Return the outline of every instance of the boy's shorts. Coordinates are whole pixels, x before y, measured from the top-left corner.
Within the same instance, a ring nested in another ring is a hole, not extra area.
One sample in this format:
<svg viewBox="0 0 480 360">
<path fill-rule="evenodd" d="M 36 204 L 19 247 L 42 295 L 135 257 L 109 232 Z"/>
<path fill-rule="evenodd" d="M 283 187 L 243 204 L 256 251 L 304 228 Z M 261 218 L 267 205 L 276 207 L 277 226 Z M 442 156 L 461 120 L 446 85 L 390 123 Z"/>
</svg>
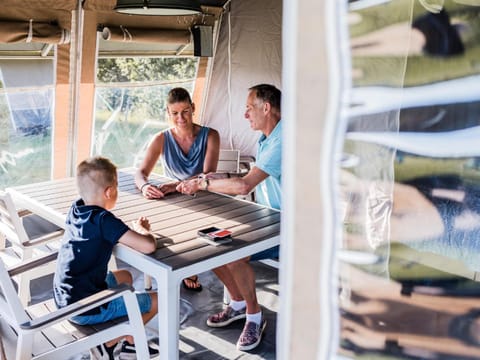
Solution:
<svg viewBox="0 0 480 360">
<path fill-rule="evenodd" d="M 250 261 L 255 261 L 267 259 L 274 259 L 279 258 L 279 245 L 276 246 L 254 254 L 250 257 Z"/>
<path fill-rule="evenodd" d="M 123 297 L 119 297 L 109 302 L 107 307 L 101 307 L 100 313 L 91 315 L 78 315 L 69 319 L 73 322 L 79 325 L 88 325 L 106 322 L 120 317 L 127 316 L 127 312 Z M 147 293 L 136 293 L 137 301 L 139 305 L 140 311 L 142 314 L 151 310 L 151 296 Z M 108 288 L 112 288 L 118 285 L 115 277 L 112 272 L 108 272 L 106 279 L 106 281 Z"/>
</svg>

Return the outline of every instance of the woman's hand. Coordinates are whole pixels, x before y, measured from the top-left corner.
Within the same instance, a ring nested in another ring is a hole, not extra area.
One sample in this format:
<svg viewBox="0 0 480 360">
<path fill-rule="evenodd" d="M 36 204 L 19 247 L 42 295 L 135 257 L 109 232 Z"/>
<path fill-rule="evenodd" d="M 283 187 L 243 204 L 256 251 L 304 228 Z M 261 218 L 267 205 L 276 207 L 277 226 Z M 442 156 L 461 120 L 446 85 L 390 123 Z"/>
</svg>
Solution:
<svg viewBox="0 0 480 360">
<path fill-rule="evenodd" d="M 180 182 L 174 181 L 176 182 L 171 182 L 162 184 L 158 186 L 158 188 L 163 194 L 164 195 L 168 195 L 166 194 L 172 193 L 177 191 L 176 189 L 179 183 Z"/>
<path fill-rule="evenodd" d="M 151 184 L 146 184 L 148 185 L 143 186 L 141 190 L 144 197 L 148 199 L 158 199 L 162 198 L 167 194 L 163 192 L 155 185 Z"/>
</svg>

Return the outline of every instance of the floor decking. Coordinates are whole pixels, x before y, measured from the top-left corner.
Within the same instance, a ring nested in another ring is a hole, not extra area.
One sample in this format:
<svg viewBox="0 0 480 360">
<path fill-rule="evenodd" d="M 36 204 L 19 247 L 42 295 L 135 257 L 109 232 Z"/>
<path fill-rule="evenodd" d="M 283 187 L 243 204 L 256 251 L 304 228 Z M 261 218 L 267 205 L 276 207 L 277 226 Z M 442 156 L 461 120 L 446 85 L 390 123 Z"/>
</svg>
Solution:
<svg viewBox="0 0 480 360">
<path fill-rule="evenodd" d="M 197 359 L 208 360 L 231 359 L 275 359 L 275 342 L 276 336 L 275 332 L 278 307 L 278 270 L 259 263 L 253 263 L 257 276 L 257 294 L 267 320 L 267 327 L 261 344 L 255 349 L 247 353 L 236 350 L 235 344 L 244 324 L 240 321 L 222 329 L 213 329 L 206 326 L 206 319 L 209 314 L 221 309 L 223 294 L 223 286 L 212 272 L 198 274 L 204 290 L 198 293 L 181 289 L 180 318 L 181 325 L 180 332 L 180 359 Z M 32 302 L 42 300 L 51 296 L 51 277 L 45 277 L 32 284 Z M 129 268 L 134 276 L 134 284 L 137 289 L 143 288 L 143 275 L 135 269 L 120 263 L 118 268 Z M 147 334 L 150 340 L 158 341 L 158 336 L 155 329 L 158 320 L 154 319 L 147 326 Z M 70 360 L 86 360 L 90 358 L 88 353 L 74 355 Z"/>
</svg>

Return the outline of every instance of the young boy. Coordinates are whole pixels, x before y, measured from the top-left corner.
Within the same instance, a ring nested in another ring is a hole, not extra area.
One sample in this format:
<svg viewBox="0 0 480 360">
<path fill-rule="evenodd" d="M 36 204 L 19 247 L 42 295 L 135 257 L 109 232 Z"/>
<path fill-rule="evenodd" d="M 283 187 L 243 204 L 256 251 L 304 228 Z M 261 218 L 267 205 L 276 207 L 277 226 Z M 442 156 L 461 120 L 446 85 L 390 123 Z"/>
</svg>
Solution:
<svg viewBox="0 0 480 360">
<path fill-rule="evenodd" d="M 72 205 L 67 216 L 65 234 L 59 253 L 54 278 L 54 296 L 57 307 L 61 308 L 93 294 L 121 283 L 132 284 L 132 276 L 128 270 L 106 271 L 112 252 L 113 246 L 119 242 L 147 254 L 155 251 L 156 245 L 154 237 L 149 233 L 150 225 L 147 219 L 141 216 L 134 224 L 135 231 L 129 229 L 127 225 L 113 215 L 109 210 L 115 207 L 118 195 L 116 167 L 107 158 L 94 157 L 83 161 L 77 166 L 77 186 L 80 196 Z M 123 298 L 118 298 L 108 303 L 72 318 L 71 321 L 81 325 L 100 323 L 127 315 Z M 153 292 L 136 294 L 144 324 L 152 319 L 158 311 L 157 294 Z M 90 350 L 92 358 L 113 360 L 114 349 L 120 339 L 115 339 Z M 122 359 L 135 358 L 135 349 L 132 336 L 126 336 L 120 355 Z M 150 356 L 158 355 L 158 350 L 149 347 Z"/>
</svg>

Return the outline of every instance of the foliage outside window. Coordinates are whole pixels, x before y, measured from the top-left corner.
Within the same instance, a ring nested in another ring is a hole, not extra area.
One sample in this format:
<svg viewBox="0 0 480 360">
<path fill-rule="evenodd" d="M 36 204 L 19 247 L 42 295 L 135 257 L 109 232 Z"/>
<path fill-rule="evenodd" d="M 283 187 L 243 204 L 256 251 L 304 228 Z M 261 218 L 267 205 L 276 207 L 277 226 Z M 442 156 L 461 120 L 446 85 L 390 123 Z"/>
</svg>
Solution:
<svg viewBox="0 0 480 360">
<path fill-rule="evenodd" d="M 95 122 L 93 148 L 93 154 L 109 157 L 119 168 L 139 165 L 146 147 L 154 134 L 168 127 L 166 115 L 166 100 L 169 90 L 174 87 L 180 86 L 185 88 L 191 93 L 193 89 L 198 60 L 192 57 L 173 58 L 168 56 L 158 58 L 107 58 L 98 60 L 98 66 L 96 92 Z M 161 171 L 158 167 L 155 171 Z"/>
<path fill-rule="evenodd" d="M 34 182 L 44 181 L 50 179 L 52 168 L 52 135 L 54 90 L 53 84 L 40 86 L 22 84 L 17 86 L 7 82 L 3 76 L 7 76 L 8 67 L 0 61 L 0 129 L 0 187 L 0 191 L 9 186 L 19 185 Z M 24 64 L 34 73 L 36 68 L 26 60 Z M 53 67 L 53 61 L 46 65 Z M 10 76 L 10 82 L 16 77 Z"/>
</svg>

